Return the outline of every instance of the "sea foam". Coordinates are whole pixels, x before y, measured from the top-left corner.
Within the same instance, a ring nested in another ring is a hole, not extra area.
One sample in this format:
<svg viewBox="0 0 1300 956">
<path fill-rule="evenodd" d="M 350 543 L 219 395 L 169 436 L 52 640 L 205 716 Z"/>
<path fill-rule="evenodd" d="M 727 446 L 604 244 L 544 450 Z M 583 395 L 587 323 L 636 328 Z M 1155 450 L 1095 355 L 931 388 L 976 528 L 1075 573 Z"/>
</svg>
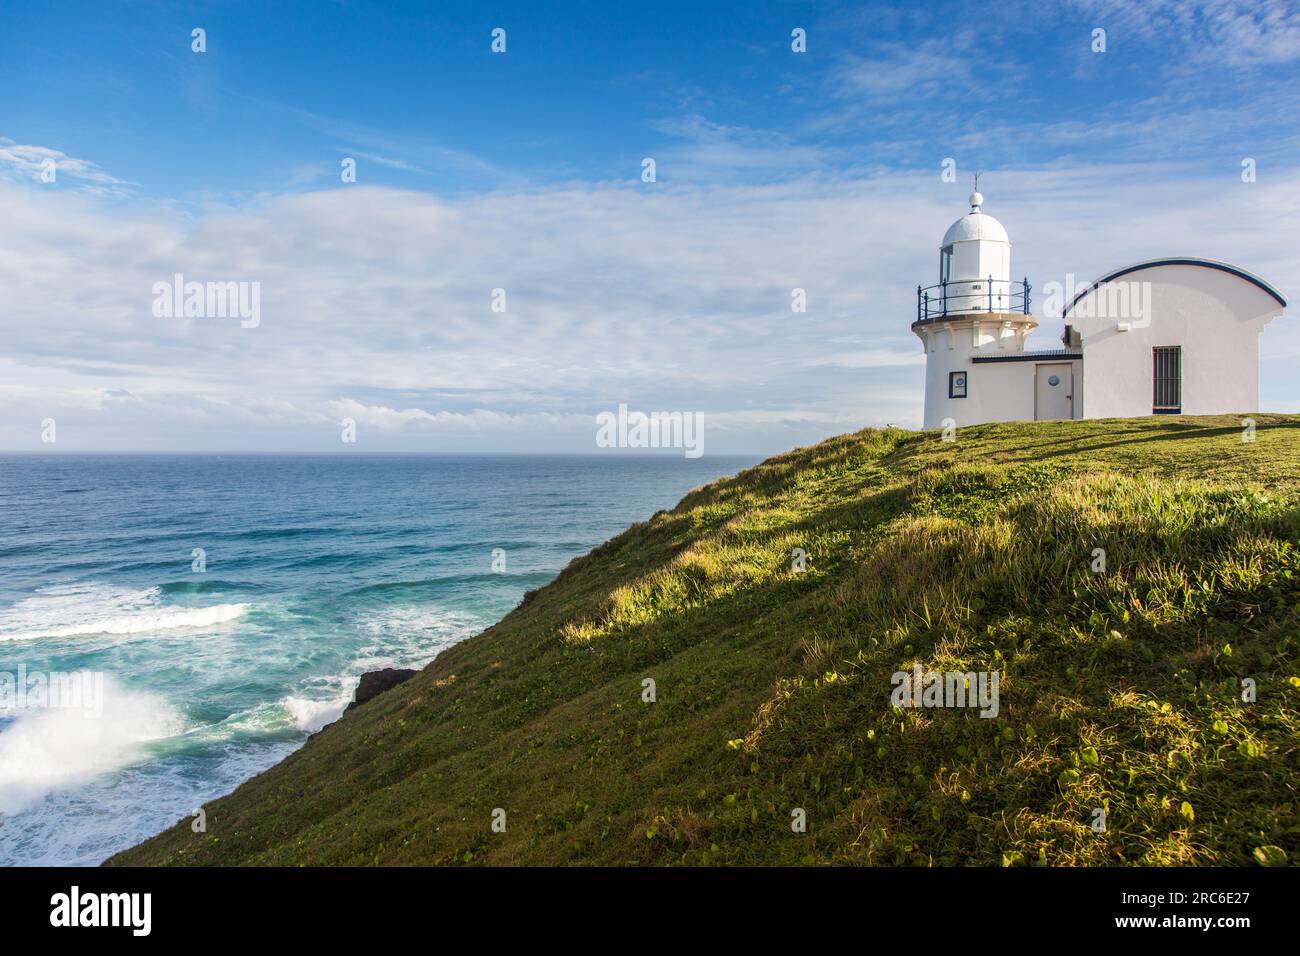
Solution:
<svg viewBox="0 0 1300 956">
<path fill-rule="evenodd" d="M 164 700 L 152 694 L 126 690 L 110 679 L 105 680 L 102 714 L 95 718 L 82 710 L 50 708 L 17 712 L 17 716 L 0 732 L 0 814 L 14 814 L 54 790 L 77 785 L 146 757 L 146 744 L 171 737 L 182 730 L 182 719 Z"/>
<path fill-rule="evenodd" d="M 91 584 L 58 586 L 44 589 L 0 613 L 0 640 L 31 640 L 103 635 L 115 636 L 139 634 L 175 629 L 208 627 L 238 619 L 247 613 L 249 605 L 245 603 L 227 603 L 194 608 L 163 606 L 158 588 L 130 591 Z"/>
</svg>

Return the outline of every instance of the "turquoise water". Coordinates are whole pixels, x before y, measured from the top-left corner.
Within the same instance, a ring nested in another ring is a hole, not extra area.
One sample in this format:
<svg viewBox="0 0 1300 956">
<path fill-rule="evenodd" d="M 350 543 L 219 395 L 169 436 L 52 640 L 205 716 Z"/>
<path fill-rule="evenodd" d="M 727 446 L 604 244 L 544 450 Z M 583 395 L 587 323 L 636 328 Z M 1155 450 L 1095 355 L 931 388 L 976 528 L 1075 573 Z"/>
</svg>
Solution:
<svg viewBox="0 0 1300 956">
<path fill-rule="evenodd" d="M 441 650 L 493 623 L 577 556 L 706 482 L 752 463 L 749 458 L 445 456 L 0 456 L 0 680 L 11 674 L 9 700 L 0 699 L 0 864 L 93 864 L 174 822 L 276 762 L 341 713 L 363 672 L 383 666 L 423 666 Z M 29 675 L 89 671 L 81 706 L 17 706 L 20 667 Z M 206 568 L 195 571 L 196 549 L 202 549 Z"/>
</svg>

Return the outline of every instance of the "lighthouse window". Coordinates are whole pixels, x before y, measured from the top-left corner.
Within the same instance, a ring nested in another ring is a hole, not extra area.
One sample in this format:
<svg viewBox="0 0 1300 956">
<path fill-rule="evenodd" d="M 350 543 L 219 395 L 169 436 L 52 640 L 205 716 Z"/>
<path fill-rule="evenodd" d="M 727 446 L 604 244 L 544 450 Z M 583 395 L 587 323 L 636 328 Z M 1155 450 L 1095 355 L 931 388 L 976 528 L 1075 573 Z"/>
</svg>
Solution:
<svg viewBox="0 0 1300 956">
<path fill-rule="evenodd" d="M 941 249 L 941 260 L 940 279 L 941 283 L 945 283 L 951 280 L 951 268 L 953 253 L 953 247 L 950 245 Z"/>
<path fill-rule="evenodd" d="M 1172 347 L 1154 347 L 1153 352 L 1153 414 L 1181 414 L 1181 346 Z"/>
<path fill-rule="evenodd" d="M 967 373 L 963 371 L 950 372 L 949 379 L 949 398 L 963 398 L 967 397 Z"/>
</svg>

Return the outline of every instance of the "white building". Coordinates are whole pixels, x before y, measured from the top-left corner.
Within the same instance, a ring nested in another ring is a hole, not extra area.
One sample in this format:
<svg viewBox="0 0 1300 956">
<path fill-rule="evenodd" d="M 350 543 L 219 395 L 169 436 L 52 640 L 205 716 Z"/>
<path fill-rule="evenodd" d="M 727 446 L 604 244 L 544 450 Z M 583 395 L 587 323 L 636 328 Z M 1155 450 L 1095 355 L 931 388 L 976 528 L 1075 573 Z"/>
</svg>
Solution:
<svg viewBox="0 0 1300 956">
<path fill-rule="evenodd" d="M 1036 327 L 1029 282 L 1011 278 L 1009 237 L 999 221 L 981 210 L 983 198 L 977 190 L 970 198 L 971 212 L 950 226 L 941 243 L 938 285 L 918 289 L 917 317 L 912 326 L 927 352 L 924 427 L 961 426 L 993 421 L 1126 417 L 1156 414 L 1210 414 L 1248 412 L 1257 408 L 1259 333 L 1288 303 L 1275 288 L 1255 275 L 1227 263 L 1191 257 L 1153 259 L 1118 269 L 1077 290 L 1051 285 L 1044 313 L 1067 321 L 1061 349 L 1026 350 L 1026 338 Z"/>
</svg>

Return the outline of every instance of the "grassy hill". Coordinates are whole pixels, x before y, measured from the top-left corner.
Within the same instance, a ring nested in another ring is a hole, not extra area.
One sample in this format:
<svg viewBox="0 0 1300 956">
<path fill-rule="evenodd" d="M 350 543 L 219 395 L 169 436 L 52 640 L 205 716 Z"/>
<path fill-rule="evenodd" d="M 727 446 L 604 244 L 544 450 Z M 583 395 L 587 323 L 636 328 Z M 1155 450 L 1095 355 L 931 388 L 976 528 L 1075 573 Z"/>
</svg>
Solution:
<svg viewBox="0 0 1300 956">
<path fill-rule="evenodd" d="M 118 864 L 1232 864 L 1300 863 L 1300 418 L 1259 414 L 1256 441 L 1244 443 L 1239 417 L 999 424 L 962 429 L 950 443 L 934 432 L 864 431 L 791 452 L 706 487 L 580 558 L 490 630 L 447 651 L 413 680 L 348 713 L 280 764 L 206 807 L 208 832 L 192 833 L 189 819 L 111 861 Z M 1001 673 L 999 713 L 892 706 L 891 675 L 919 663 L 926 670 Z M 1092 572 L 1093 549 L 1106 549 L 1106 573 Z M 506 810 L 506 832 L 493 832 L 493 809 Z M 1095 807 L 1106 809 L 1106 832 L 1092 830 Z M 1255 681 L 1257 700 L 1242 702 L 1243 678 Z M 792 832 L 793 810 L 805 811 L 807 832 Z M 643 702 L 643 679 L 655 680 L 656 702 Z M 794 548 L 806 552 L 806 571 L 791 570 Z"/>
</svg>

